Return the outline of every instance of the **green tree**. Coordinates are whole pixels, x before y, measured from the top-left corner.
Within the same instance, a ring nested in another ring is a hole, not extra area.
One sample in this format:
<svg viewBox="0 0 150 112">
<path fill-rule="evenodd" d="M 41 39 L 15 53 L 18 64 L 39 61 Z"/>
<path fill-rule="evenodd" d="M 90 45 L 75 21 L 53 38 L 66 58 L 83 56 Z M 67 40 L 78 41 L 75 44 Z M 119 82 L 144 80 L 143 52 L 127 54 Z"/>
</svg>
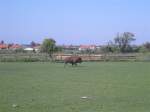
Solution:
<svg viewBox="0 0 150 112">
<path fill-rule="evenodd" d="M 146 51 L 150 51 L 150 42 L 147 42 L 142 45 L 148 50 Z"/>
<path fill-rule="evenodd" d="M 61 46 L 55 46 L 55 52 L 62 52 L 62 48 L 63 49 Z"/>
<path fill-rule="evenodd" d="M 4 44 L 4 42 L 5 41 L 1 40 L 0 44 Z"/>
<path fill-rule="evenodd" d="M 132 47 L 130 45 L 131 42 L 136 40 L 134 39 L 136 38 L 132 38 L 135 36 L 133 33 L 129 32 L 125 32 L 122 34 L 117 34 L 116 38 L 114 38 L 115 43 L 119 48 L 121 53 L 122 52 L 129 52 L 130 51 Z"/>
<path fill-rule="evenodd" d="M 54 39 L 50 38 L 46 38 L 46 40 L 45 38 L 41 46 L 41 51 L 47 53 L 52 60 L 53 58 L 53 54 L 56 50 L 56 41 Z"/>
<path fill-rule="evenodd" d="M 106 44 L 108 45 L 102 46 L 102 48 L 101 49 L 103 53 L 114 53 L 119 52 L 118 46 L 117 46 L 111 41 L 110 41 Z"/>
<path fill-rule="evenodd" d="M 36 42 L 33 41 L 30 43 L 31 47 L 35 47 L 36 46 Z"/>
</svg>

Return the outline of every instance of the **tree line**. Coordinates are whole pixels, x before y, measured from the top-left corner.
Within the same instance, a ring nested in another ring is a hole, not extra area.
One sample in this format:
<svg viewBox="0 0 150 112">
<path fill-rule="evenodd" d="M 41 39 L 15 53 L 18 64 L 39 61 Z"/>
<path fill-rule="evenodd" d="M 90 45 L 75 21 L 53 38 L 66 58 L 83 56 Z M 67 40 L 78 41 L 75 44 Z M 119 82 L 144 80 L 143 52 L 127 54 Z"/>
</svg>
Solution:
<svg viewBox="0 0 150 112">
<path fill-rule="evenodd" d="M 104 45 L 100 47 L 100 49 L 93 50 L 87 49 L 87 50 L 83 52 L 87 54 L 94 53 L 136 53 L 143 52 L 141 53 L 150 52 L 150 42 L 147 42 L 141 45 L 134 45 L 133 43 L 136 39 L 134 34 L 130 32 L 125 32 L 120 34 L 118 33 L 116 36 L 113 40 L 109 41 L 108 41 L 107 45 Z M 41 46 L 41 51 L 47 53 L 52 59 L 52 55 L 54 52 L 61 51 L 62 51 L 63 48 L 56 46 L 56 42 L 55 40 L 51 38 L 47 38 L 46 40 L 45 38 Z"/>
<path fill-rule="evenodd" d="M 150 52 L 150 42 L 145 42 L 144 44 L 140 45 L 134 45 L 133 43 L 136 39 L 134 34 L 130 32 L 126 32 L 122 33 L 118 33 L 113 40 L 108 41 L 107 45 L 104 45 L 102 46 L 98 49 L 92 50 L 88 49 L 85 51 L 80 53 L 88 53 L 86 54 L 91 53 L 133 53 L 146 52 Z M 40 52 L 43 52 L 48 54 L 51 59 L 53 55 L 53 53 L 60 51 L 58 52 L 62 51 L 63 53 L 63 48 L 61 46 L 57 46 L 56 44 L 56 40 L 52 38 L 45 38 L 42 43 L 40 48 Z M 33 47 L 37 45 L 38 44 L 33 41 L 30 43 Z M 4 41 L 1 41 L 0 44 L 4 44 Z"/>
<path fill-rule="evenodd" d="M 142 53 L 146 52 L 150 52 L 150 42 L 147 42 L 141 45 L 136 45 L 131 43 L 134 42 L 136 39 L 134 34 L 130 32 L 125 32 L 121 34 L 118 33 L 116 36 L 113 41 L 109 41 L 107 45 L 102 47 L 103 51 L 107 53 L 135 53 L 144 52 Z"/>
</svg>

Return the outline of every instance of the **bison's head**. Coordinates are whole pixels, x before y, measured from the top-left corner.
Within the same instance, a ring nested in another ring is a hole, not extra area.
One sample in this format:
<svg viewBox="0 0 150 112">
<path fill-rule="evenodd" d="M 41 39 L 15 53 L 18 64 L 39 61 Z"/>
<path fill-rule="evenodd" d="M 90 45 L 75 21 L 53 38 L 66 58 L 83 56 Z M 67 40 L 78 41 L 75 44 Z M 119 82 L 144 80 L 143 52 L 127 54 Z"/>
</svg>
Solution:
<svg viewBox="0 0 150 112">
<path fill-rule="evenodd" d="M 77 61 L 78 63 L 82 63 L 82 58 L 80 57 L 78 57 Z"/>
</svg>

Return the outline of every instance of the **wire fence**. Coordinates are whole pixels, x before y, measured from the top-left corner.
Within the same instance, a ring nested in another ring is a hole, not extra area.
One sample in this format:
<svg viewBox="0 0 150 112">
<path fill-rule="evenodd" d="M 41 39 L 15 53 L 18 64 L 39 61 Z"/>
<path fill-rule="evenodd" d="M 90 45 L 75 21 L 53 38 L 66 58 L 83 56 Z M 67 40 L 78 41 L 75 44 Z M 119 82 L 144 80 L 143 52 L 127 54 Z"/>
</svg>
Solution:
<svg viewBox="0 0 150 112">
<path fill-rule="evenodd" d="M 45 53 L 8 53 L 6 54 L 0 54 L 0 62 L 9 62 L 22 61 L 26 61 L 24 62 L 29 61 L 33 62 L 40 61 L 53 61 L 51 60 L 56 61 L 63 61 L 66 57 L 75 56 L 72 54 L 66 54 L 58 53 L 53 55 L 53 59 L 52 59 Z M 76 55 L 81 57 L 83 61 L 139 61 L 150 60 L 150 55 L 134 54 L 77 54 L 79 55 Z"/>
</svg>

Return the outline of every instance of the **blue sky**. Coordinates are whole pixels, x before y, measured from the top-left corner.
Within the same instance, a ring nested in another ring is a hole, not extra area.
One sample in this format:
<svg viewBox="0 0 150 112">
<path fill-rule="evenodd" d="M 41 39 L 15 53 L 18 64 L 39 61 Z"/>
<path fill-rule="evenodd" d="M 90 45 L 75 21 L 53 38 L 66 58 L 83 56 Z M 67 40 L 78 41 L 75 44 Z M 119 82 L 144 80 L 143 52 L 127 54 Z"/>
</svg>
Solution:
<svg viewBox="0 0 150 112">
<path fill-rule="evenodd" d="M 3 40 L 7 42 L 24 43 L 30 43 L 32 40 L 38 42 L 42 42 L 42 39 L 52 37 L 57 41 L 57 44 L 104 44 L 108 41 L 113 39 L 118 32 L 122 33 L 127 31 L 135 33 L 136 37 L 136 43 L 140 44 L 146 41 L 150 41 L 150 0 L 0 0 L 0 40 Z"/>
</svg>

